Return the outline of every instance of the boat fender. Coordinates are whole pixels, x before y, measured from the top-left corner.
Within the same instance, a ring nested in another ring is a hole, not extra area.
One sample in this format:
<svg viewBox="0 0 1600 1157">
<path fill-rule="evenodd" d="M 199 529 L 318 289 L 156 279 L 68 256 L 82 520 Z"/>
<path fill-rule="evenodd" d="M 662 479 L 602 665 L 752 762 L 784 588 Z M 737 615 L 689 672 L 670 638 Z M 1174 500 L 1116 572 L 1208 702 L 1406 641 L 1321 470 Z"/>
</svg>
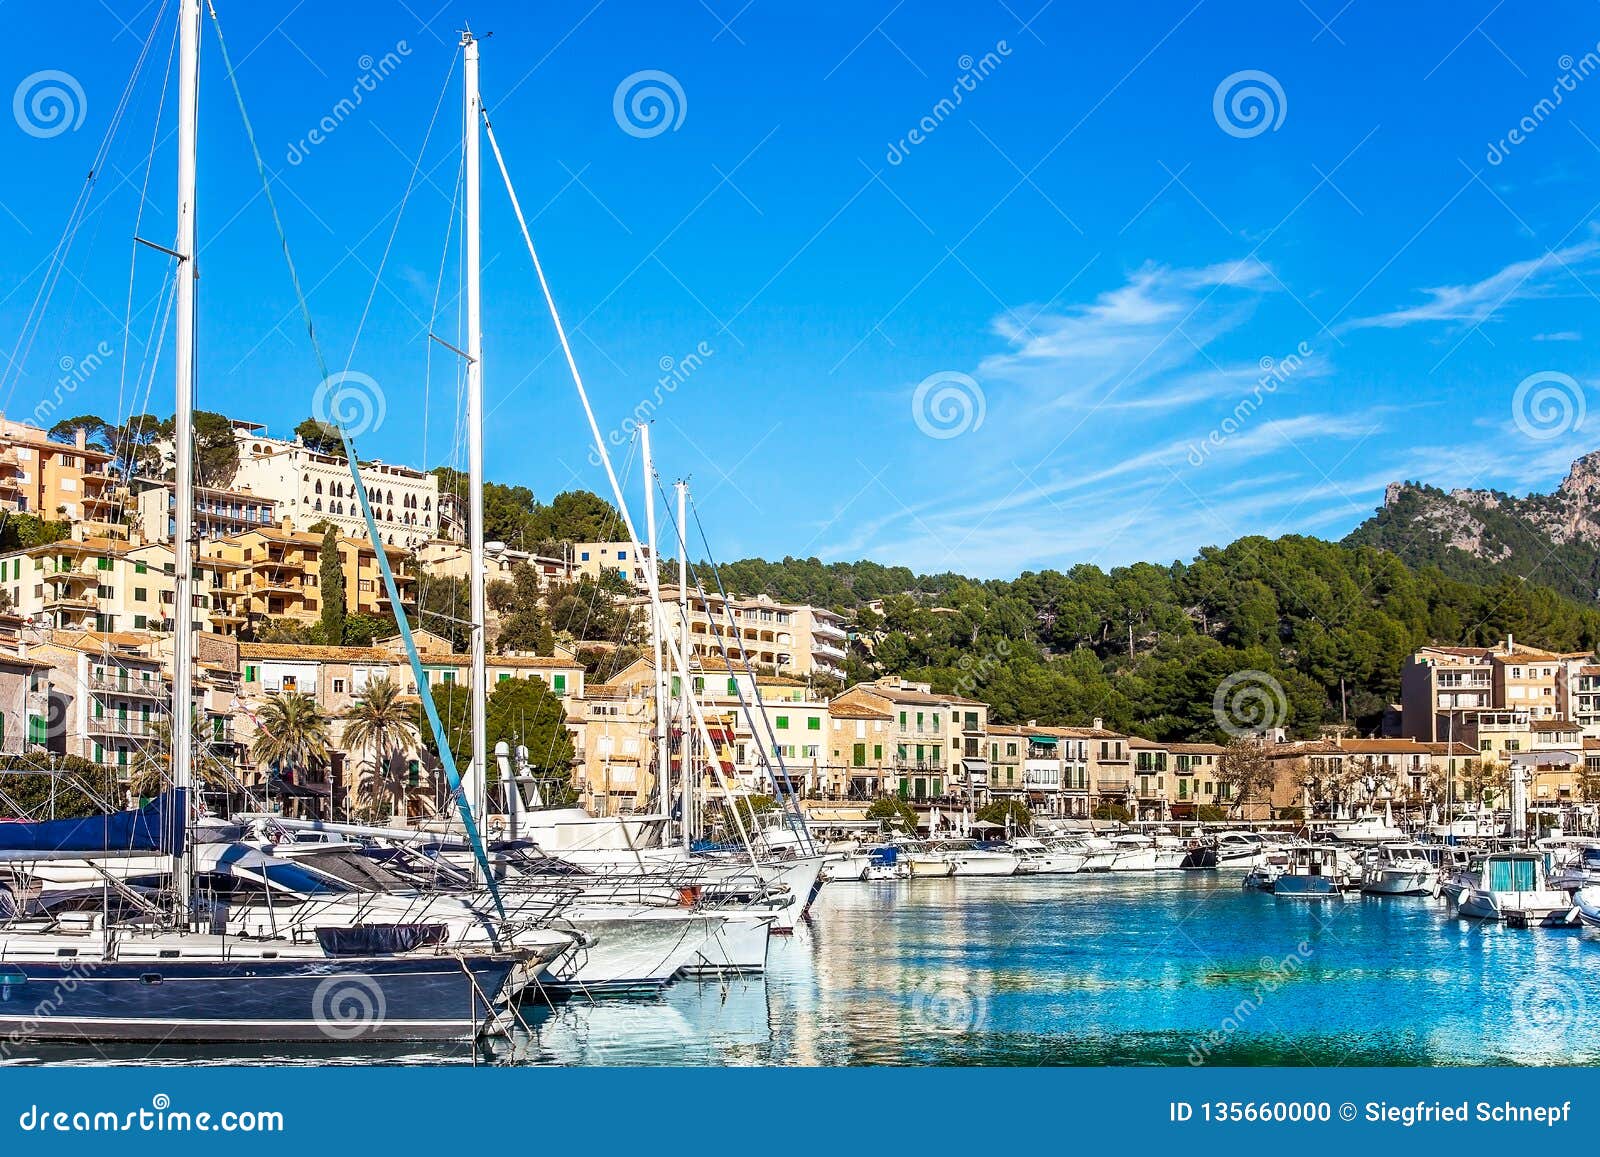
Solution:
<svg viewBox="0 0 1600 1157">
<path fill-rule="evenodd" d="M 699 902 L 703 890 L 698 886 L 685 886 L 679 890 L 679 906 L 683 908 L 694 908 Z"/>
</svg>

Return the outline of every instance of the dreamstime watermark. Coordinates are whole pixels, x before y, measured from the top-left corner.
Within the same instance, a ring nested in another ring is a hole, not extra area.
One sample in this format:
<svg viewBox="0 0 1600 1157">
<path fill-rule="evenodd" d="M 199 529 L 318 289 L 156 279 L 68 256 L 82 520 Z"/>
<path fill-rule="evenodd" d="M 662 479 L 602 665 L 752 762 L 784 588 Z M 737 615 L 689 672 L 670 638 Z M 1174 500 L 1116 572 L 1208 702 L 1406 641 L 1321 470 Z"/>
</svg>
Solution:
<svg viewBox="0 0 1600 1157">
<path fill-rule="evenodd" d="M 995 669 L 1010 657 L 1012 649 L 1009 640 L 1002 638 L 988 651 L 976 658 L 970 655 L 962 655 L 956 664 L 963 674 L 954 687 L 955 694 L 972 699 L 980 684 Z"/>
<path fill-rule="evenodd" d="M 59 376 L 51 396 L 44 398 L 33 408 L 32 416 L 39 426 L 48 426 L 52 418 L 68 398 L 96 373 L 116 351 L 107 341 L 100 341 L 89 354 L 78 357 L 64 355 L 57 361 Z"/>
<path fill-rule="evenodd" d="M 281 1133 L 285 1131 L 284 1113 L 276 1110 L 249 1110 L 193 1111 L 172 1109 L 172 1098 L 166 1093 L 156 1093 L 148 1106 L 125 1111 L 70 1109 L 54 1109 L 32 1104 L 18 1116 L 18 1129 L 30 1133 L 104 1133 L 262 1132 Z"/>
<path fill-rule="evenodd" d="M 620 424 L 605 435 L 606 442 L 613 447 L 620 447 L 630 439 L 641 425 L 650 422 L 668 398 L 703 366 L 716 352 L 707 341 L 700 341 L 691 352 L 677 358 L 668 355 L 660 358 L 658 364 L 661 374 L 651 395 L 640 400 Z M 603 463 L 599 448 L 589 451 L 590 464 L 597 467 Z"/>
<path fill-rule="evenodd" d="M 911 150 L 925 141 L 962 105 L 967 95 L 975 92 L 982 82 L 988 78 L 1013 51 L 1006 40 L 998 40 L 993 49 L 977 59 L 969 54 L 962 55 L 957 62 L 961 73 L 951 87 L 950 96 L 941 98 L 916 124 L 903 138 L 888 145 L 886 160 L 892 166 L 899 166 L 907 157 Z"/>
<path fill-rule="evenodd" d="M 87 113 L 87 98 L 81 85 L 74 75 L 54 69 L 34 72 L 20 82 L 13 94 L 13 114 L 18 127 L 28 135 L 42 139 L 49 139 L 77 129 L 83 124 Z"/>
<path fill-rule="evenodd" d="M 380 385 L 370 376 L 359 372 L 346 370 L 328 376 L 317 387 L 312 398 L 312 415 L 316 420 L 341 428 L 351 439 L 379 429 L 386 418 L 386 396 Z"/>
<path fill-rule="evenodd" d="M 1584 987 L 1570 976 L 1547 973 L 1521 981 L 1513 991 L 1511 1004 L 1512 1022 L 1522 1035 L 1545 1044 L 1556 1044 L 1571 1034 L 1576 1026 L 1587 1022 L 1589 1011 Z"/>
<path fill-rule="evenodd" d="M 1550 440 L 1581 429 L 1586 416 L 1586 394 L 1584 389 L 1572 376 L 1556 371 L 1542 371 L 1525 377 L 1517 387 L 1512 398 L 1512 415 L 1516 427 L 1529 438 L 1540 441 Z"/>
<path fill-rule="evenodd" d="M 676 132 L 683 125 L 687 111 L 686 95 L 679 81 L 671 74 L 658 70 L 641 70 L 624 78 L 615 89 L 613 99 L 613 114 L 617 124 L 626 134 L 642 139 L 654 138 L 668 131 Z"/>
<path fill-rule="evenodd" d="M 1216 1050 L 1247 1025 L 1269 997 L 1298 975 L 1314 954 L 1309 942 L 1301 941 L 1292 952 L 1277 960 L 1267 957 L 1260 958 L 1259 965 L 1262 976 L 1247 995 L 1234 1006 L 1218 1027 L 1190 1046 L 1188 1057 L 1189 1065 L 1197 1067 L 1205 1064 Z"/>
<path fill-rule="evenodd" d="M 1186 458 L 1191 466 L 1200 467 L 1216 449 L 1220 449 L 1231 437 L 1240 431 L 1270 395 L 1274 394 L 1279 387 L 1302 368 L 1306 360 L 1313 356 L 1313 348 L 1302 340 L 1291 354 L 1277 360 L 1267 355 L 1258 362 L 1261 372 L 1251 392 L 1240 399 L 1228 416 L 1201 441 L 1190 444 Z"/>
<path fill-rule="evenodd" d="M 986 414 L 986 396 L 980 385 L 969 375 L 954 371 L 941 371 L 926 378 L 915 388 L 911 401 L 912 416 L 917 427 L 923 434 L 935 439 L 947 440 L 981 428 Z"/>
<path fill-rule="evenodd" d="M 1557 62 L 1561 72 L 1551 87 L 1549 97 L 1541 98 L 1500 140 L 1488 142 L 1485 161 L 1494 167 L 1504 162 L 1512 150 L 1527 140 L 1563 103 L 1566 95 L 1575 92 L 1581 83 L 1600 70 L 1600 43 L 1595 48 L 1576 60 L 1569 54 L 1561 56 Z"/>
<path fill-rule="evenodd" d="M 919 1025 L 934 1032 L 952 1034 L 975 1032 L 983 1028 L 988 1019 L 988 998 L 985 992 L 977 988 L 966 978 L 957 979 L 933 977 L 918 983 L 910 992 L 912 1018 Z"/>
<path fill-rule="evenodd" d="M 77 962 L 63 975 L 53 981 L 44 996 L 35 1003 L 32 1011 L 21 1019 L 0 1042 L 0 1061 L 10 1061 L 18 1047 L 31 1039 L 40 1027 L 54 1019 L 70 996 L 76 991 L 80 983 L 90 978 L 95 970 L 89 961 Z M 0 962 L 0 1004 L 7 1005 L 28 995 L 27 991 L 34 983 L 28 976 Z"/>
<path fill-rule="evenodd" d="M 312 995 L 313 1019 L 322 1035 L 335 1040 L 352 1040 L 371 1034 L 384 1024 L 386 1013 L 386 998 L 381 986 L 373 977 L 363 974 L 328 976 L 318 983 Z"/>
<path fill-rule="evenodd" d="M 1213 699 L 1213 714 L 1218 727 L 1229 735 L 1237 738 L 1262 733 L 1280 726 L 1288 719 L 1288 704 L 1286 694 L 1280 682 L 1270 674 L 1259 670 L 1250 669 L 1233 673 L 1220 682 Z"/>
<path fill-rule="evenodd" d="M 1226 77 L 1216 88 L 1213 98 L 1213 116 L 1219 127 L 1229 135 L 1243 139 L 1259 136 L 1268 131 L 1276 132 L 1284 122 L 1287 110 L 1287 100 L 1282 86 L 1274 76 L 1261 70 L 1241 70 Z"/>
<path fill-rule="evenodd" d="M 311 150 L 323 143 L 362 105 L 367 95 L 376 91 L 380 84 L 395 72 L 412 51 L 406 40 L 399 40 L 393 49 L 376 59 L 370 54 L 363 54 L 357 61 L 360 73 L 351 88 L 350 95 L 339 100 L 303 138 L 288 145 L 285 159 L 290 166 L 297 166 L 307 159 Z"/>
</svg>

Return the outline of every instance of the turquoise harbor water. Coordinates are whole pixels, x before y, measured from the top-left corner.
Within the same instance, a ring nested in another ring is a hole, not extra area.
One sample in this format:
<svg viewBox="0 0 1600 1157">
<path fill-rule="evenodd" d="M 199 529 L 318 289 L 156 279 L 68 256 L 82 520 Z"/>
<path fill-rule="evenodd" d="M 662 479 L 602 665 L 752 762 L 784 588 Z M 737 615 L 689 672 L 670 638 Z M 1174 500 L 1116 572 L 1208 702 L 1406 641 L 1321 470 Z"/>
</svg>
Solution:
<svg viewBox="0 0 1600 1157">
<path fill-rule="evenodd" d="M 1600 1063 L 1600 934 L 1578 930 L 1518 931 L 1454 918 L 1442 900 L 1361 898 L 1319 903 L 1285 901 L 1240 889 L 1240 872 L 910 881 L 827 886 L 798 935 L 773 941 L 765 978 L 677 984 L 658 997 L 525 1008 L 530 1034 L 480 1050 L 479 1063 L 578 1064 L 766 1064 L 837 1065 L 1028 1064 L 1435 1065 Z M 364 1049 L 345 1044 L 297 1053 L 133 1047 L 109 1053 L 23 1047 L 11 1059 L 72 1063 L 472 1063 L 467 1046 L 438 1053 L 415 1046 Z"/>
</svg>

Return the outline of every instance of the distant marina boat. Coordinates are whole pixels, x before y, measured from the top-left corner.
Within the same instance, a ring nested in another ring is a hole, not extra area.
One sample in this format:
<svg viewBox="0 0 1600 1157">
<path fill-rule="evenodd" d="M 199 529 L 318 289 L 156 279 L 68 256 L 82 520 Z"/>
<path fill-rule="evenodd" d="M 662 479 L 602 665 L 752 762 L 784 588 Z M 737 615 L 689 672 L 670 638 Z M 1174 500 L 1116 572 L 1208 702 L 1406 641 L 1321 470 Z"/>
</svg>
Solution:
<svg viewBox="0 0 1600 1157">
<path fill-rule="evenodd" d="M 1440 887 L 1439 869 L 1429 860 L 1425 846 L 1405 843 L 1386 843 L 1369 850 L 1363 861 L 1361 891 L 1366 894 L 1406 896 L 1411 895 L 1438 895 Z"/>
<path fill-rule="evenodd" d="M 1320 844 L 1296 847 L 1289 850 L 1289 862 L 1273 882 L 1272 891 L 1277 898 L 1303 900 L 1342 899 L 1351 882 L 1351 874 L 1345 862 L 1346 852 L 1337 846 Z"/>
<path fill-rule="evenodd" d="M 1572 897 L 1550 886 L 1545 870 L 1544 859 L 1537 852 L 1493 852 L 1473 859 L 1468 867 L 1455 876 L 1458 887 L 1456 902 L 1459 915 L 1474 919 L 1501 921 L 1531 926 L 1566 923 L 1574 905 Z"/>
</svg>

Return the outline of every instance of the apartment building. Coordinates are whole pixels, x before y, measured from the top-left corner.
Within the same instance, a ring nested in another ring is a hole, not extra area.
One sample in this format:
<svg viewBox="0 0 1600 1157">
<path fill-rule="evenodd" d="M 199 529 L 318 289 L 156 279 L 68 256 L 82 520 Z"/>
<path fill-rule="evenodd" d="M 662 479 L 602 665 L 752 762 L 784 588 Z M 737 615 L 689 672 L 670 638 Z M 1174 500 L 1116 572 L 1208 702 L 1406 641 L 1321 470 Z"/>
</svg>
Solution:
<svg viewBox="0 0 1600 1157">
<path fill-rule="evenodd" d="M 1578 725 L 1586 737 L 1600 738 L 1600 666 L 1580 661 L 1570 661 L 1562 666 L 1558 689 L 1558 701 L 1563 716 Z"/>
<path fill-rule="evenodd" d="M 890 715 L 894 723 L 890 732 L 892 789 L 906 799 L 938 799 L 950 795 L 974 804 L 987 796 L 990 785 L 990 768 L 985 747 L 988 707 L 982 702 L 961 696 L 933 693 L 929 685 L 887 676 L 873 682 L 858 684 L 835 698 L 830 705 L 864 706 Z"/>
<path fill-rule="evenodd" d="M 0 650 L 0 752 L 10 755 L 46 749 L 50 722 L 50 685 L 52 666 L 48 660 L 8 650 Z"/>
<path fill-rule="evenodd" d="M 313 451 L 298 439 L 286 440 L 267 436 L 265 426 L 246 422 L 233 423 L 240 458 L 232 487 L 275 502 L 278 517 L 292 519 L 297 525 L 308 526 L 322 519 L 333 523 L 344 536 L 366 540 L 368 531 L 345 459 Z M 385 545 L 409 551 L 440 535 L 438 521 L 439 491 L 437 475 L 405 466 L 373 461 L 359 464 L 360 476 Z"/>
<path fill-rule="evenodd" d="M 224 583 L 214 597 L 229 600 L 229 624 L 235 627 L 281 617 L 310 622 L 320 617 L 320 534 L 296 530 L 287 518 L 278 527 L 257 529 L 202 545 L 202 561 L 219 568 Z M 343 566 L 347 612 L 382 616 L 392 613 L 375 552 L 364 534 L 359 538 L 340 536 L 339 547 Z M 399 546 L 384 547 L 403 598 L 409 602 L 415 576 L 401 571 L 408 561 L 407 552 Z"/>
<path fill-rule="evenodd" d="M 45 747 L 53 753 L 79 756 L 116 770 L 125 778 L 139 763 L 139 755 L 164 735 L 164 721 L 170 714 L 170 691 L 160 658 L 152 653 L 148 636 L 124 633 L 57 631 L 46 641 L 28 644 L 26 658 L 51 664 Z"/>
<path fill-rule="evenodd" d="M 644 545 L 636 550 L 631 542 L 583 542 L 572 544 L 569 563 L 572 574 L 599 581 L 602 575 L 612 575 L 631 585 L 642 587 L 648 584 L 649 547 Z"/>
<path fill-rule="evenodd" d="M 1133 786 L 1132 769 L 1133 765 L 1129 737 L 1103 728 L 1102 721 L 1097 718 L 1088 735 L 1088 777 L 1091 808 L 1098 809 L 1106 805 L 1128 807 Z"/>
<path fill-rule="evenodd" d="M 218 539 L 264 527 L 279 525 L 278 503 L 271 498 L 257 495 L 247 488 L 235 489 L 196 486 L 194 491 L 193 522 L 195 537 L 200 540 Z M 133 500 L 138 535 L 143 541 L 151 543 L 171 543 L 176 535 L 176 504 L 175 485 L 170 482 L 140 480 L 138 484 L 143 487 Z"/>
<path fill-rule="evenodd" d="M 1401 729 L 1404 736 L 1424 742 L 1447 740 L 1452 726 L 1459 726 L 1460 712 L 1495 707 L 1495 679 L 1491 648 L 1425 647 L 1406 658 L 1401 670 Z"/>
<path fill-rule="evenodd" d="M 526 566 L 536 575 L 541 589 L 547 588 L 552 582 L 572 582 L 578 574 L 566 559 L 513 549 L 500 542 L 487 542 L 485 546 L 486 581 L 512 580 L 516 568 Z M 415 552 L 419 568 L 430 576 L 445 577 L 464 580 L 470 576 L 470 552 L 464 544 L 445 541 L 434 541 L 421 545 Z"/>
<path fill-rule="evenodd" d="M 1530 720 L 1546 720 L 1556 718 L 1561 714 L 1558 698 L 1558 684 L 1562 682 L 1568 660 L 1589 658 L 1587 653 L 1571 655 L 1518 645 L 1508 636 L 1502 648 L 1496 649 L 1491 655 L 1494 691 L 1493 706 L 1527 711 Z"/>
<path fill-rule="evenodd" d="M 849 700 L 842 696 L 829 702 L 828 756 L 825 791 L 829 796 L 868 801 L 891 790 L 898 773 L 890 753 L 896 725 L 894 713 L 863 699 Z"/>
<path fill-rule="evenodd" d="M 1530 709 L 1525 706 L 1517 708 L 1496 708 L 1463 713 L 1460 739 L 1477 751 L 1479 760 L 1506 764 L 1514 755 L 1532 750 L 1533 729 Z"/>
<path fill-rule="evenodd" d="M 590 684 L 585 697 L 571 704 L 567 723 L 575 745 L 574 780 L 582 805 L 593 815 L 631 814 L 646 810 L 655 787 L 654 732 L 654 698 L 628 686 L 611 683 Z"/>
<path fill-rule="evenodd" d="M 1170 817 L 1177 820 L 1198 818 L 1200 807 L 1218 807 L 1225 785 L 1219 781 L 1219 762 L 1225 750 L 1222 746 L 1210 743 L 1172 743 L 1167 745 L 1170 773 L 1168 808 Z"/>
<path fill-rule="evenodd" d="M 8 594 L 13 611 L 36 625 L 65 630 L 170 632 L 174 616 L 174 554 L 169 545 L 130 543 L 103 537 L 63 540 L 0 555 L 0 589 Z M 214 629 L 233 633 L 222 583 L 226 565 L 207 558 L 196 562 L 191 622 L 196 630 Z"/>
<path fill-rule="evenodd" d="M 1028 780 L 1028 759 L 1029 745 L 1027 733 L 1019 727 L 990 723 L 986 735 L 989 766 L 988 785 L 989 799 L 1012 798 L 1027 802 L 1032 794 L 1037 793 L 1042 804 L 1046 799 L 1052 799 L 1059 791 L 1059 770 L 1052 783 L 1048 776 L 1034 788 Z"/>
<path fill-rule="evenodd" d="M 690 654 L 708 665 L 723 665 L 725 648 L 727 659 L 737 665 L 746 663 L 803 679 L 815 675 L 840 678 L 847 640 L 841 616 L 825 609 L 799 604 L 781 604 L 766 596 L 725 599 L 710 591 L 703 599 L 697 589 L 689 591 L 688 634 Z M 679 630 L 678 587 L 669 584 L 660 591 L 669 629 Z M 648 619 L 648 599 L 640 595 L 631 601 L 644 619 Z"/>
<path fill-rule="evenodd" d="M 44 518 L 99 523 L 113 522 L 107 491 L 115 482 L 104 472 L 113 455 L 87 445 L 85 431 L 78 429 L 72 443 L 51 440 L 44 428 L 0 417 L 0 509 L 37 515 Z"/>
</svg>

